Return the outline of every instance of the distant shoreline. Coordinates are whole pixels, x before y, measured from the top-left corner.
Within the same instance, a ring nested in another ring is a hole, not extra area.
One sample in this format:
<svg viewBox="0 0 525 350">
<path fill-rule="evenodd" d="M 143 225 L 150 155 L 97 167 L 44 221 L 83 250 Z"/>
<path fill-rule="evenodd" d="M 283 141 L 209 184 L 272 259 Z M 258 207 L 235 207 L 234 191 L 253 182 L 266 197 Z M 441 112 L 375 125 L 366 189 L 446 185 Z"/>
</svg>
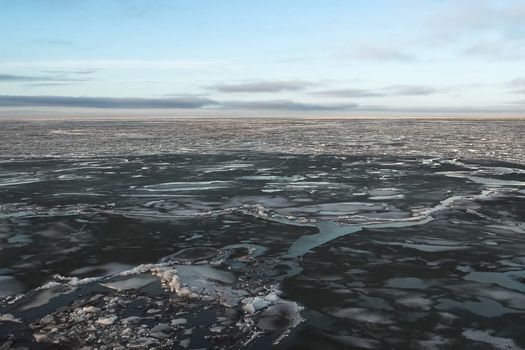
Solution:
<svg viewBox="0 0 525 350">
<path fill-rule="evenodd" d="M 216 117 L 204 116 L 174 116 L 170 117 L 162 116 L 111 116 L 106 115 L 96 116 L 76 116 L 0 116 L 0 121 L 32 121 L 36 122 L 43 121 L 136 121 L 140 122 L 177 121 L 194 121 L 198 120 L 203 121 L 238 120 L 255 120 L 259 121 L 268 120 L 301 120 L 338 121 L 381 120 L 396 121 L 394 120 L 429 121 L 450 121 L 454 120 L 459 121 L 525 121 L 525 115 L 521 116 L 280 116 L 254 116 L 250 117 L 242 116 L 231 116 L 227 117 L 221 116 Z"/>
</svg>

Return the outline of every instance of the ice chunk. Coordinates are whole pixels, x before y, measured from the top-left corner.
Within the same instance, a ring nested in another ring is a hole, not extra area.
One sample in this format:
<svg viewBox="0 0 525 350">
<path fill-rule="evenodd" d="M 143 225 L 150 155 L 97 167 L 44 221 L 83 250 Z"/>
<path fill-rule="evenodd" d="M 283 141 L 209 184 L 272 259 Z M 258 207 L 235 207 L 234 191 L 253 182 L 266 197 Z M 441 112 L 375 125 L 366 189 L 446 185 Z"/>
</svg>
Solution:
<svg viewBox="0 0 525 350">
<path fill-rule="evenodd" d="M 125 290 L 138 289 L 143 287 L 158 280 L 158 279 L 151 275 L 141 274 L 143 275 L 133 276 L 129 278 L 113 281 L 104 283 L 100 283 L 102 286 L 120 291 Z"/>
<path fill-rule="evenodd" d="M 352 308 L 342 309 L 332 312 L 333 315 L 337 317 L 342 318 L 352 319 L 361 322 L 380 324 L 388 324 L 392 323 L 388 316 L 386 314 L 378 312 L 363 308 L 359 308 L 355 307 L 357 308 Z"/>
<path fill-rule="evenodd" d="M 185 339 L 180 341 L 179 344 L 180 346 L 184 348 L 188 348 L 191 342 L 191 338 L 187 338 Z"/>
<path fill-rule="evenodd" d="M 216 327 L 211 327 L 209 330 L 214 333 L 218 333 L 222 332 L 225 328 L 226 327 L 220 326 L 214 326 Z"/>
<path fill-rule="evenodd" d="M 92 314 L 97 313 L 101 310 L 99 308 L 92 306 L 86 306 L 88 307 L 84 307 L 78 312 L 81 314 Z"/>
<path fill-rule="evenodd" d="M 517 270 L 519 271 L 497 272 L 484 272 L 472 271 L 462 278 L 466 280 L 474 281 L 479 283 L 490 284 L 495 284 L 508 289 L 517 291 L 525 293 L 525 284 L 519 281 L 525 278 L 525 270 Z"/>
<path fill-rule="evenodd" d="M 227 306 L 231 306 L 235 305 L 246 295 L 246 291 L 234 289 L 228 285 L 236 281 L 235 276 L 229 272 L 220 270 L 207 266 L 177 265 L 173 267 L 159 267 L 152 270 L 152 273 L 160 278 L 170 289 L 178 295 L 183 297 L 209 299 L 215 299 Z"/>
<path fill-rule="evenodd" d="M 313 249 L 337 238 L 353 233 L 357 232 L 361 230 L 361 226 L 343 226 L 329 221 L 325 221 L 318 224 L 319 233 L 310 235 L 305 235 L 293 242 L 287 253 L 287 257 L 300 257 Z"/>
<path fill-rule="evenodd" d="M 112 325 L 117 319 L 117 317 L 115 316 L 108 316 L 110 317 L 99 318 L 97 321 L 98 324 L 105 326 Z"/>
<path fill-rule="evenodd" d="M 162 258 L 160 261 L 163 262 L 168 262 L 173 260 L 178 261 L 184 261 L 193 262 L 210 259 L 214 257 L 218 254 L 218 250 L 214 248 L 206 247 L 192 247 L 190 248 L 183 249 L 177 252 Z"/>
<path fill-rule="evenodd" d="M 479 342 L 491 345 L 496 349 L 515 350 L 522 349 L 516 345 L 512 339 L 508 339 L 506 338 L 493 336 L 484 331 L 472 329 L 467 329 L 462 333 L 464 337 L 470 340 Z"/>
<path fill-rule="evenodd" d="M 188 323 L 187 319 L 183 318 L 176 318 L 178 319 L 174 319 L 171 321 L 171 325 L 173 326 L 177 326 L 181 325 L 186 324 Z"/>
<path fill-rule="evenodd" d="M 274 341 L 274 345 L 278 343 L 290 333 L 292 329 L 304 321 L 300 313 L 303 309 L 303 307 L 292 301 L 280 300 L 262 311 L 261 316 L 257 324 L 257 327 L 264 330 L 278 330 L 283 331 L 279 337 Z"/>
<path fill-rule="evenodd" d="M 244 248 L 248 249 L 249 253 L 250 256 L 255 257 L 259 256 L 263 254 L 267 251 L 267 248 L 263 246 L 254 244 L 245 243 L 242 243 L 238 244 L 233 244 L 223 247 L 223 250 L 231 250 L 240 248 Z"/>
<path fill-rule="evenodd" d="M 22 321 L 21 320 L 16 318 L 11 314 L 0 314 L 0 322 L 9 322 L 22 323 Z"/>
<path fill-rule="evenodd" d="M 243 303 L 242 309 L 246 312 L 250 314 L 252 314 L 260 310 L 266 308 L 269 304 L 270 306 L 271 302 L 267 300 L 263 299 L 259 297 L 255 297 L 253 298 L 247 298 L 242 300 L 242 305 Z"/>
<path fill-rule="evenodd" d="M 26 310 L 39 307 L 44 305 L 48 303 L 53 299 L 61 295 L 68 294 L 74 290 L 70 288 L 58 285 L 47 289 L 43 289 L 38 291 L 32 298 L 28 300 L 28 303 L 24 304 L 19 310 Z"/>
</svg>

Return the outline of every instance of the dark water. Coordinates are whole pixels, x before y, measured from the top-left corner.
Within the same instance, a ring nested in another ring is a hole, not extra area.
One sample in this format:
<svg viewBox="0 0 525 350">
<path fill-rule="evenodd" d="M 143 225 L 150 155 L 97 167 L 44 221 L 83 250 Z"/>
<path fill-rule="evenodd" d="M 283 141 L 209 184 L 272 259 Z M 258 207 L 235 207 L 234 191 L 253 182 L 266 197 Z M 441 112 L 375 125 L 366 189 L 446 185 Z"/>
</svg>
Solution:
<svg viewBox="0 0 525 350">
<path fill-rule="evenodd" d="M 35 123 L 7 122 L 2 130 L 4 155 L 0 163 L 0 343 L 35 348 L 205 348 L 374 349 L 525 349 L 525 166 L 523 162 L 523 142 L 518 136 L 524 122 L 448 122 L 448 142 L 437 136 L 444 122 L 374 121 L 243 121 L 217 121 L 214 130 L 202 122 L 57 122 Z"/>
</svg>

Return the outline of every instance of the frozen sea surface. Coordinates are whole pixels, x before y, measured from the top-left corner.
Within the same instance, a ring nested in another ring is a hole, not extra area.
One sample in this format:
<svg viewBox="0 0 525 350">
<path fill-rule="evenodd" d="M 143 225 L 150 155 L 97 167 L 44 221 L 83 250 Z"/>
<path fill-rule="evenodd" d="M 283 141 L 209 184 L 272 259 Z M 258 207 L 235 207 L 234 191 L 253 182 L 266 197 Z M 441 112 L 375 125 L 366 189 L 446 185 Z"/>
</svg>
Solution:
<svg viewBox="0 0 525 350">
<path fill-rule="evenodd" d="M 6 157 L 35 156 L 119 156 L 171 153 L 206 153 L 211 154 L 233 151 L 249 151 L 300 154 L 374 155 L 407 156 L 498 160 L 525 163 L 524 140 L 525 124 L 523 120 L 347 120 L 247 119 L 190 119 L 178 120 L 125 121 L 121 120 L 93 121 L 24 121 L 2 120 L 0 131 L 0 153 Z M 212 165 L 209 170 L 222 171 L 234 170 L 229 166 L 220 169 Z M 247 164 L 234 165 L 242 168 Z M 29 176 L 24 181 L 33 181 Z"/>
<path fill-rule="evenodd" d="M 1 129 L 0 186 L 0 347 L 59 348 L 185 348 L 382 349 L 525 349 L 525 194 L 524 123 L 504 121 L 477 122 L 455 121 L 334 121 L 224 120 L 220 121 L 126 122 L 6 122 Z"/>
</svg>

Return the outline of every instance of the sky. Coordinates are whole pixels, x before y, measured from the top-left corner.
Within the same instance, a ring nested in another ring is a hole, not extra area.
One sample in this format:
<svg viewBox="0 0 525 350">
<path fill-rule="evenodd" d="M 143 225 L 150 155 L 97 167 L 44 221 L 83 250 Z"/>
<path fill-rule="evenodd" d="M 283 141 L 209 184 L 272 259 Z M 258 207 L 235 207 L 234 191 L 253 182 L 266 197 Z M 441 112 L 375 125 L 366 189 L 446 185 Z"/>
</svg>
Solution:
<svg viewBox="0 0 525 350">
<path fill-rule="evenodd" d="M 335 116 L 414 115 L 429 116 L 452 115 L 525 115 L 525 0 L 257 0 L 83 0 L 0 0 L 0 116 L 47 115 L 240 116 Z"/>
</svg>

